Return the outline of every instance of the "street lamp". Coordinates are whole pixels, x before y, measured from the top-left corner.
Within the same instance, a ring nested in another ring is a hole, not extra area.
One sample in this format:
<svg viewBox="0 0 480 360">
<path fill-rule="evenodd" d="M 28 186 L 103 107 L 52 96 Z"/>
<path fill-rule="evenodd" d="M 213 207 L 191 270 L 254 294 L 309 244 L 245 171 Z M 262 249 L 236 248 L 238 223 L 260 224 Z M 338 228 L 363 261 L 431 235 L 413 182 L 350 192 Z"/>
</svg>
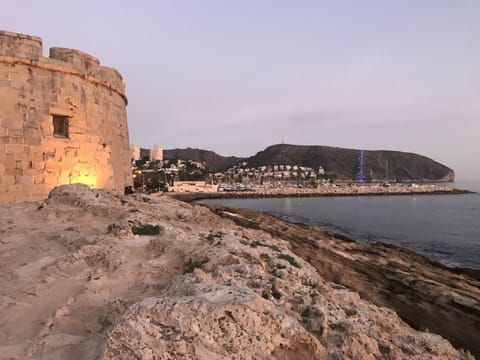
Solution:
<svg viewBox="0 0 480 360">
<path fill-rule="evenodd" d="M 143 176 L 141 177 L 142 181 L 142 192 L 144 189 L 144 173 L 140 170 L 138 171 L 139 175 Z"/>
<path fill-rule="evenodd" d="M 141 187 L 143 192 L 144 186 L 144 175 L 142 171 L 141 170 L 137 170 L 135 171 L 134 172 L 132 176 L 134 180 L 135 183 L 135 181 L 136 177 L 141 175 Z"/>
</svg>

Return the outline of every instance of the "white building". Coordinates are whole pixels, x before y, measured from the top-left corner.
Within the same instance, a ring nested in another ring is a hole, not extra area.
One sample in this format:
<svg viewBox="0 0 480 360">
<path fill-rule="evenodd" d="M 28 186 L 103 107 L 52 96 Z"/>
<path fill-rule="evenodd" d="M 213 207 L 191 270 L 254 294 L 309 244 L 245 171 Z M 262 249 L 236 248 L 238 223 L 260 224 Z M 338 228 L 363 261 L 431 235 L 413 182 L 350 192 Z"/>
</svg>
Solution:
<svg viewBox="0 0 480 360">
<path fill-rule="evenodd" d="M 130 147 L 131 152 L 131 156 L 132 160 L 140 160 L 140 147 L 136 146 L 132 144 Z"/>
<path fill-rule="evenodd" d="M 161 148 L 156 145 L 154 145 L 151 151 L 150 156 L 150 160 L 153 161 L 163 161 L 163 149 Z"/>
</svg>

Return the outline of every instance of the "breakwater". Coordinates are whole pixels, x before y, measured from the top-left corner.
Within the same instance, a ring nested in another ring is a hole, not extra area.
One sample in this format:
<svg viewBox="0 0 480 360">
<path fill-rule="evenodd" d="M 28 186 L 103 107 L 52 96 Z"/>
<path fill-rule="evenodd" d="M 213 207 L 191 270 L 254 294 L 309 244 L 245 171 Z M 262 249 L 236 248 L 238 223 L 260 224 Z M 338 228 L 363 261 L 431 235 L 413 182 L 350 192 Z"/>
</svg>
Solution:
<svg viewBox="0 0 480 360">
<path fill-rule="evenodd" d="M 379 186 L 344 186 L 311 188 L 283 188 L 259 189 L 251 191 L 233 192 L 195 192 L 169 193 L 169 195 L 181 201 L 190 202 L 202 199 L 220 199 L 243 198 L 264 198 L 287 197 L 310 197 L 333 196 L 374 196 L 397 195 L 406 195 L 463 194 L 470 193 L 470 191 L 456 188 L 448 185 L 418 185 L 414 186 L 391 186 L 387 187 Z"/>
</svg>

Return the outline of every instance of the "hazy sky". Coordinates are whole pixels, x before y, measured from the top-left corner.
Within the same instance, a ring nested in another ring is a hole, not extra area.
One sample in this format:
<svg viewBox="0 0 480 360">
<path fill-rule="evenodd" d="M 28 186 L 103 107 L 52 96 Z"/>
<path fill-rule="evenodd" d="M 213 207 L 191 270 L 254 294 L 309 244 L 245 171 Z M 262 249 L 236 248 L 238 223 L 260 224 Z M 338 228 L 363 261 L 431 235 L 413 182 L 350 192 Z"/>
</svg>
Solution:
<svg viewBox="0 0 480 360">
<path fill-rule="evenodd" d="M 122 74 L 127 86 L 130 142 L 149 148 L 154 144 L 167 148 L 190 146 L 213 150 L 223 155 L 248 156 L 274 143 L 315 144 L 354 148 L 402 150 L 426 155 L 455 169 L 458 179 L 480 179 L 480 1 L 404 0 L 361 1 L 241 0 L 152 1 L 90 0 L 74 1 L 0 0 L 0 28 L 42 37 L 45 55 L 51 46 L 76 48 L 100 58 L 103 65 L 116 67 Z"/>
</svg>

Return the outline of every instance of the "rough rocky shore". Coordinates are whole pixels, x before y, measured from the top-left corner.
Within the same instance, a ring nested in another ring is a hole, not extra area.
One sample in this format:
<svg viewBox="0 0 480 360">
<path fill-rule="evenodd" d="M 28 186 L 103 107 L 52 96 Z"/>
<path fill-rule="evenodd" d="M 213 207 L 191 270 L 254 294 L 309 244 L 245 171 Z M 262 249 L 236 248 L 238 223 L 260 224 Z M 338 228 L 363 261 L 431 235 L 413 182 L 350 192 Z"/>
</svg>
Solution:
<svg viewBox="0 0 480 360">
<path fill-rule="evenodd" d="M 319 230 L 291 224 L 292 228 L 277 219 L 217 208 L 213 209 L 181 202 L 166 196 L 156 198 L 140 195 L 124 197 L 78 185 L 56 187 L 46 200 L 38 203 L 20 203 L 0 207 L 0 359 L 398 359 L 473 359 L 472 355 L 430 330 L 411 328 L 385 299 L 397 297 L 399 302 L 412 300 L 419 291 L 418 304 L 424 313 L 438 315 L 436 322 L 457 328 L 469 315 L 478 336 L 480 285 L 478 280 L 418 261 L 409 254 L 366 247 L 362 248 Z M 380 270 L 389 282 L 380 282 Z"/>
<path fill-rule="evenodd" d="M 206 205 L 220 216 L 231 219 L 237 224 L 245 227 L 263 230 L 275 237 L 289 242 L 293 253 L 307 260 L 326 280 L 342 285 L 359 293 L 361 297 L 378 305 L 393 309 L 402 319 L 415 328 L 440 334 L 450 340 L 455 346 L 468 349 L 480 357 L 480 280 L 480 270 L 464 268 L 449 268 L 412 251 L 388 244 L 362 244 L 340 235 L 311 226 L 289 222 L 267 214 L 244 209 L 228 208 L 216 205 Z"/>
</svg>

